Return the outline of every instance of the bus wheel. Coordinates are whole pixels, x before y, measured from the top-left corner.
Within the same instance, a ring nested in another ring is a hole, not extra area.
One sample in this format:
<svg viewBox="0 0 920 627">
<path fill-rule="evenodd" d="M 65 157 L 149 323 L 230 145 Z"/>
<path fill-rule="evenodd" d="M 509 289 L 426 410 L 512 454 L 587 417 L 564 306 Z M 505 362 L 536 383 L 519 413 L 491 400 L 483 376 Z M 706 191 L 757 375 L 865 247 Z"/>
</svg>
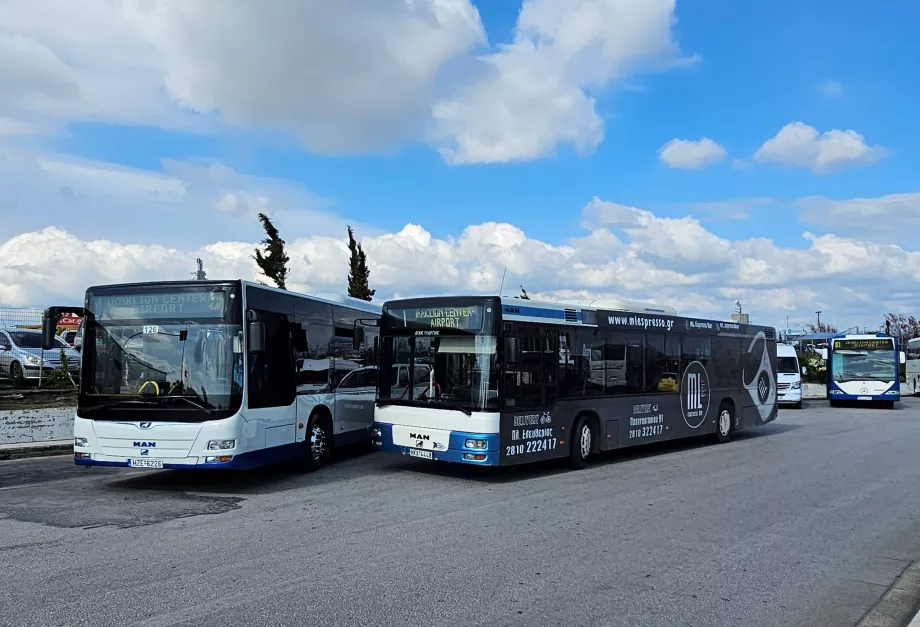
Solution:
<svg viewBox="0 0 920 627">
<path fill-rule="evenodd" d="M 732 426 L 734 418 L 731 405 L 723 402 L 719 409 L 717 424 L 716 440 L 720 443 L 728 442 L 731 438 L 732 434 Z"/>
<path fill-rule="evenodd" d="M 593 446 L 593 432 L 590 424 L 586 416 L 582 416 L 577 419 L 571 434 L 572 438 L 570 445 L 569 466 L 575 469 L 581 469 L 585 467 Z"/>
<path fill-rule="evenodd" d="M 310 418 L 307 428 L 304 455 L 305 470 L 313 471 L 319 468 L 329 460 L 331 453 L 331 440 L 328 422 L 322 414 L 314 413 Z"/>
</svg>

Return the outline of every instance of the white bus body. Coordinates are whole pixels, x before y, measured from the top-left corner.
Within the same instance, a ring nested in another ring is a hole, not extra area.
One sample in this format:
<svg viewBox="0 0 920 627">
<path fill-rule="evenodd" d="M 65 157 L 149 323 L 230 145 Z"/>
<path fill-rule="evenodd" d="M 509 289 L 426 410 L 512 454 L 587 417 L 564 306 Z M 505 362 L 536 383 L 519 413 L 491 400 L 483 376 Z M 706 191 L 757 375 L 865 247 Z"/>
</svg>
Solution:
<svg viewBox="0 0 920 627">
<path fill-rule="evenodd" d="M 913 395 L 920 396 L 920 337 L 909 340 L 906 344 L 906 390 Z"/>
<path fill-rule="evenodd" d="M 377 371 L 360 389 L 338 389 L 351 373 L 374 366 L 380 306 L 347 297 L 303 295 L 243 281 L 190 281 L 146 283 L 92 287 L 87 290 L 80 393 L 74 427 L 75 464 L 159 469 L 222 468 L 244 469 L 299 458 L 311 469 L 324 464 L 334 447 L 370 439 Z"/>
</svg>

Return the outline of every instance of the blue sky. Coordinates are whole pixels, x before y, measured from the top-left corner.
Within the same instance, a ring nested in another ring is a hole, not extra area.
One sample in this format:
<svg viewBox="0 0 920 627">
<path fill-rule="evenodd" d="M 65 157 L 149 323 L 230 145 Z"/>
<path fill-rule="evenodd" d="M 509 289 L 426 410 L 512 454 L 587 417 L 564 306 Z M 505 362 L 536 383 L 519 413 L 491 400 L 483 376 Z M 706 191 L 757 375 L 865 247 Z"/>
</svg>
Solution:
<svg viewBox="0 0 920 627">
<path fill-rule="evenodd" d="M 405 122 L 400 113 L 381 114 L 380 126 L 416 128 L 388 140 L 385 148 L 350 149 L 344 155 L 313 149 L 320 119 L 308 104 L 319 93 L 293 94 L 308 106 L 277 104 L 259 120 L 259 98 L 241 99 L 202 63 L 194 81 L 213 81 L 211 94 L 198 84 L 176 88 L 176 42 L 152 38 L 134 16 L 131 22 L 162 55 L 124 60 L 150 71 L 149 93 L 162 95 L 162 104 L 140 107 L 88 104 L 82 114 L 0 100 L 0 118 L 51 124 L 53 132 L 0 135 L 0 140 L 23 158 L 52 158 L 106 167 L 123 166 L 145 172 L 163 172 L 165 161 L 223 164 L 250 183 L 272 179 L 291 186 L 288 202 L 363 226 L 375 237 L 398 233 L 409 223 L 419 225 L 435 239 L 458 239 L 468 226 L 498 221 L 520 228 L 529 239 L 559 248 L 588 235 L 582 211 L 594 198 L 651 212 L 656 220 L 694 219 L 712 236 L 732 242 L 767 237 L 776 247 L 823 255 L 802 233 L 860 239 L 866 246 L 897 245 L 910 290 L 917 239 L 904 229 L 880 229 L 879 220 L 895 223 L 908 212 L 913 225 L 920 223 L 916 168 L 920 131 L 913 111 L 920 95 L 913 65 L 918 46 L 912 27 L 920 17 L 920 6 L 905 2 L 877 5 L 825 1 L 757 3 L 716 0 L 703 3 L 677 2 L 669 39 L 680 51 L 595 54 L 589 46 L 565 67 L 580 65 L 572 74 L 603 74 L 599 80 L 558 79 L 597 101 L 594 109 L 603 122 L 602 142 L 582 152 L 563 137 L 535 154 L 454 165 L 417 128 L 431 129 L 431 120 Z M 137 245 L 170 244 L 189 254 L 218 240 L 256 241 L 258 232 L 246 239 L 252 214 L 233 214 L 237 229 L 187 228 L 180 238 L 158 224 L 142 230 L 116 223 L 104 206 L 114 197 L 97 186 L 76 196 L 85 199 L 79 210 L 15 211 L 0 240 L 55 225 L 83 242 L 98 239 Z M 513 31 L 523 4 L 504 0 L 475 3 L 486 40 L 476 40 L 466 23 L 455 24 L 457 54 L 447 55 L 430 93 L 402 108 L 425 113 L 438 101 L 459 101 L 483 71 L 475 56 L 501 51 L 500 44 L 518 45 Z M 821 132 L 853 130 L 867 146 L 884 150 L 874 159 L 843 155 L 825 172 L 816 172 L 793 157 L 760 163 L 752 155 L 791 122 L 801 122 Z M 670 301 L 698 289 L 711 308 L 728 298 L 724 288 L 745 290 L 759 307 L 770 307 L 784 282 L 753 280 L 740 269 L 750 251 L 736 246 L 732 277 L 671 281 L 659 294 Z M 838 307 L 853 323 L 878 317 L 866 309 L 875 293 L 834 300 L 813 291 L 814 280 L 786 280 L 788 289 L 801 288 L 769 314 L 801 316 L 819 306 Z M 88 58 L 66 57 L 72 40 L 38 21 L 24 2 L 12 18 L 0 18 L 0 32 L 19 32 L 49 47 L 83 81 Z M 579 7 L 608 11 L 626 23 L 633 19 L 629 3 L 614 0 L 534 1 L 531 6 L 540 39 Z M 669 168 L 658 151 L 672 139 L 696 141 L 705 136 L 725 148 L 722 160 L 698 169 Z M 14 192 L 0 193 L 0 205 L 26 210 L 29 198 L 49 186 L 18 175 Z M 601 226 L 635 249 L 616 263 L 645 255 L 633 218 Z M 542 286 L 547 292 L 588 289 L 655 297 L 656 291 L 598 283 L 562 285 L 565 277 Z M 834 201 L 877 199 L 894 194 L 908 195 L 904 203 L 878 213 L 862 207 L 840 214 Z M 539 118 L 543 91 L 529 99 L 513 93 L 506 98 L 513 116 Z M 113 35 L 112 23 L 90 16 L 82 26 L 128 51 L 148 50 Z M 325 16 L 317 3 L 291 8 L 290 21 L 304 15 L 335 29 L 348 14 Z M 278 218 L 288 240 L 310 240 L 309 221 L 300 222 Z M 344 117 L 344 124 L 371 124 L 377 119 L 367 103 L 358 105 L 362 119 Z M 625 49 L 624 33 L 612 29 L 594 36 Z M 799 200 L 812 195 L 830 200 L 806 215 Z M 223 22 L 214 17 L 201 47 L 218 38 Z M 865 286 L 863 278 L 837 273 L 832 281 Z M 241 50 L 266 44 L 254 36 L 238 39 Z M 888 306 L 905 306 L 915 292 L 909 290 Z M 394 25 L 405 11 L 392 0 Z M 301 63 L 323 65 L 324 57 L 308 56 Z M 124 67 L 99 69 L 109 79 Z M 396 278 L 385 292 L 404 292 Z M 350 0 L 342 5 L 359 11 L 362 3 Z M 322 285 L 321 272 L 304 283 Z M 314 54 L 291 49 L 292 69 L 299 54 Z M 366 31 L 344 29 L 343 39 Z M 97 211 L 108 218 L 86 222 Z M 316 70 L 336 77 L 335 67 Z M 463 288 L 476 287 L 465 274 Z M 466 258 L 464 273 L 477 264 Z M 649 39 L 662 34 L 649 26 Z M 697 55 L 696 62 L 673 63 Z M 190 106 L 211 110 L 192 114 Z M 416 289 L 433 289 L 423 281 Z"/>
</svg>

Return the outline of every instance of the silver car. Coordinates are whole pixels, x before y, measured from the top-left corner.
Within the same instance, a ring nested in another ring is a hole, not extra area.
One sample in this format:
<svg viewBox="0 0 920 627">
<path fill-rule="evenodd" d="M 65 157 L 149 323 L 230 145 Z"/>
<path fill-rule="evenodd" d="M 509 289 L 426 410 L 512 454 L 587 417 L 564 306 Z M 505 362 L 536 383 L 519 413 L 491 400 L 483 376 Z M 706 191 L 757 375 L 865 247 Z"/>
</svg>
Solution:
<svg viewBox="0 0 920 627">
<path fill-rule="evenodd" d="M 0 329 L 0 376 L 9 379 L 15 384 L 25 382 L 35 382 L 39 380 L 40 367 L 42 366 L 42 336 L 40 331 L 25 329 Z M 44 371 L 47 373 L 60 367 L 60 352 L 63 348 L 71 375 L 76 378 L 80 373 L 80 353 L 69 346 L 60 338 L 56 337 L 54 349 L 44 351 Z"/>
</svg>

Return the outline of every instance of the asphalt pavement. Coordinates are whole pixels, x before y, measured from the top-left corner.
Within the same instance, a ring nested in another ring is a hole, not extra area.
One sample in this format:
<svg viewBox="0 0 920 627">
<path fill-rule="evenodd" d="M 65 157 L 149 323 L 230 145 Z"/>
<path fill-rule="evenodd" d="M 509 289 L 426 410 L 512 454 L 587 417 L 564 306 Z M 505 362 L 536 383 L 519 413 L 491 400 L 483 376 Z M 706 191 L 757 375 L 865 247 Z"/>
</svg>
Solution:
<svg viewBox="0 0 920 627">
<path fill-rule="evenodd" d="M 564 470 L 557 464 L 492 470 L 441 465 L 372 453 L 355 453 L 316 473 L 304 475 L 282 468 L 239 475 L 75 468 L 69 456 L 0 461 L 0 625 L 148 625 L 475 626 L 834 626 L 855 625 L 920 553 L 920 399 L 906 399 L 898 409 L 832 409 L 817 401 L 800 410 L 781 410 L 778 422 L 718 445 L 694 441 L 647 447 L 608 455 L 581 471 Z"/>
</svg>

